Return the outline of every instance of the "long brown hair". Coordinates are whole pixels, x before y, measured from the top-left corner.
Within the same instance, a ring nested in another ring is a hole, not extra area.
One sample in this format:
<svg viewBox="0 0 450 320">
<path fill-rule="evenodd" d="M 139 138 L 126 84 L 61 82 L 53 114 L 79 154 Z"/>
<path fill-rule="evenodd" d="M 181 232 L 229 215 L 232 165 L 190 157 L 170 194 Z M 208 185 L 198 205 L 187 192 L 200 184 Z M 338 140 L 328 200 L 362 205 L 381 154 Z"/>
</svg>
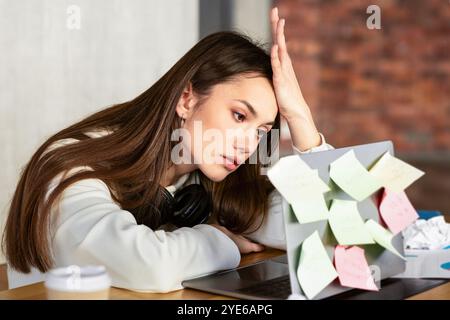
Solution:
<svg viewBox="0 0 450 320">
<path fill-rule="evenodd" d="M 213 86 L 246 74 L 255 74 L 267 78 L 272 84 L 272 71 L 269 55 L 263 47 L 242 34 L 231 31 L 214 33 L 204 38 L 193 47 L 166 73 L 148 89 L 132 100 L 109 107 L 93 114 L 53 135 L 39 147 L 23 170 L 12 199 L 2 244 L 7 260 L 12 268 L 28 274 L 32 265 L 44 273 L 52 267 L 50 215 L 52 205 L 65 188 L 81 179 L 98 178 L 106 183 L 114 200 L 124 209 L 132 212 L 138 223 L 144 223 L 153 228 L 159 228 L 161 218 L 146 215 L 147 204 L 160 204 L 159 182 L 170 165 L 170 154 L 175 142 L 171 141 L 171 133 L 182 125 L 175 109 L 184 88 L 190 81 L 196 94 L 207 97 Z M 201 181 L 212 198 L 213 210 L 220 223 L 236 233 L 245 233 L 267 210 L 268 193 L 274 188 L 261 173 L 260 163 L 252 164 L 248 161 L 219 183 L 212 182 L 199 171 Z M 46 193 L 54 176 L 80 166 L 88 166 L 94 170 L 85 170 L 64 178 L 46 198 Z M 80 141 L 49 150 L 50 146 L 57 140 L 72 138 Z M 111 133 L 94 139 L 84 133 L 106 129 Z M 269 155 L 271 138 L 269 133 L 267 146 Z M 273 128 L 279 128 L 279 114 Z"/>
</svg>

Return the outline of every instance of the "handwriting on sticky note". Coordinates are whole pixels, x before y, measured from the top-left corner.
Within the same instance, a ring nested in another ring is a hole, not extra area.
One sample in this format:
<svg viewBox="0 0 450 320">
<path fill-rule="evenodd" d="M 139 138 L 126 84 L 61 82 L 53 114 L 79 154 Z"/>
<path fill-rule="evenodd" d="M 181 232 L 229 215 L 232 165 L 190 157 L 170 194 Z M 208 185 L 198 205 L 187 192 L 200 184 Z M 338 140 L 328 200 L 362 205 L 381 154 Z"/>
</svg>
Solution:
<svg viewBox="0 0 450 320">
<path fill-rule="evenodd" d="M 330 177 L 339 187 L 356 200 L 361 201 L 368 197 L 380 188 L 381 186 L 380 182 L 369 173 L 356 157 L 353 149 L 334 161 L 330 165 Z"/>
<path fill-rule="evenodd" d="M 380 214 L 391 232 L 395 235 L 403 230 L 419 218 L 417 212 L 409 200 L 405 192 L 404 191 L 396 192 L 392 191 L 389 189 L 384 189 L 379 208 Z"/>
<path fill-rule="evenodd" d="M 300 196 L 303 198 L 307 198 L 310 194 L 317 193 L 323 193 L 330 190 L 327 184 L 324 183 L 319 176 L 317 170 L 312 170 L 299 156 L 295 155 L 293 156 L 283 157 L 273 166 L 268 170 L 267 174 L 271 182 L 286 200 L 291 204 L 296 202 Z"/>
<path fill-rule="evenodd" d="M 383 153 L 383 155 L 369 171 L 371 175 L 378 179 L 382 184 L 385 187 L 393 191 L 398 192 L 402 191 L 405 189 L 424 174 L 424 172 L 397 158 L 393 156 L 388 152 Z"/>
<path fill-rule="evenodd" d="M 340 285 L 348 287 L 374 291 L 378 291 L 373 278 L 368 264 L 364 254 L 364 249 L 355 246 L 348 248 L 339 245 L 335 247 L 334 259 L 336 270 L 339 276 Z"/>
<path fill-rule="evenodd" d="M 404 260 L 406 259 L 396 250 L 396 248 L 392 245 L 392 241 L 393 235 L 389 230 L 387 230 L 373 220 L 371 219 L 367 220 L 365 224 L 367 229 L 368 229 L 372 236 L 375 241 L 380 245 L 386 249 L 390 251 Z"/>
<path fill-rule="evenodd" d="M 301 246 L 301 251 L 298 265 L 297 274 L 298 280 L 301 287 L 306 296 L 310 299 L 314 298 L 318 294 L 335 279 L 338 275 L 320 238 L 318 231 L 316 231 L 305 240 L 304 240 Z"/>
<path fill-rule="evenodd" d="M 356 201 L 336 199 L 334 199 L 331 205 L 329 215 L 329 223 L 335 237 L 340 245 L 368 244 L 375 243 L 370 233 L 366 228 L 363 220 L 358 210 Z"/>
</svg>

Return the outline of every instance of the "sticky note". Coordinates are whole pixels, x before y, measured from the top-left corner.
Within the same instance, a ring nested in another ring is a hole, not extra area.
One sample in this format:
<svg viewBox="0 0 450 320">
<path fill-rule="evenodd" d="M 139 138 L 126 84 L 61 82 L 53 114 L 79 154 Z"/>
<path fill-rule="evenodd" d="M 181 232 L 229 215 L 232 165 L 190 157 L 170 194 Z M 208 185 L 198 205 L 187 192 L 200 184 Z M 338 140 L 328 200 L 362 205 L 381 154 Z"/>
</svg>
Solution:
<svg viewBox="0 0 450 320">
<path fill-rule="evenodd" d="M 303 195 L 305 197 L 314 192 L 324 193 L 330 190 L 327 184 L 324 183 L 320 178 L 317 170 L 313 170 L 297 155 L 282 157 L 279 161 L 268 170 L 267 174 L 271 182 L 287 201 L 292 204 L 298 199 L 299 195 Z"/>
<path fill-rule="evenodd" d="M 367 229 L 368 229 L 372 236 L 375 241 L 380 245 L 386 249 L 390 251 L 404 260 L 406 259 L 395 249 L 395 248 L 392 244 L 392 242 L 393 234 L 374 221 L 370 219 L 371 220 L 367 220 L 365 224 Z"/>
<path fill-rule="evenodd" d="M 377 178 L 381 182 L 384 187 L 397 192 L 403 191 L 405 189 L 424 174 L 424 172 L 393 156 L 387 151 L 372 167 L 369 171 L 372 176 Z"/>
<path fill-rule="evenodd" d="M 339 187 L 356 200 L 361 201 L 369 196 L 382 187 L 381 183 L 369 173 L 356 157 L 353 149 L 352 149 L 343 155 L 330 164 L 330 177 Z"/>
<path fill-rule="evenodd" d="M 361 216 L 358 210 L 356 201 L 348 200 L 334 199 L 331 205 L 329 215 L 329 223 L 335 237 L 340 245 L 369 244 L 375 243 L 371 234 L 367 229 Z"/>
<path fill-rule="evenodd" d="M 310 299 L 314 298 L 318 294 L 335 279 L 338 275 L 334 267 L 320 238 L 318 231 L 315 231 L 314 233 L 304 240 L 301 246 L 301 251 L 298 265 L 297 274 L 298 280 L 301 287 L 306 296 Z"/>
<path fill-rule="evenodd" d="M 378 288 L 375 283 L 368 264 L 364 254 L 364 249 L 355 246 L 348 248 L 339 245 L 335 247 L 334 260 L 336 269 L 340 283 L 343 286 L 374 291 L 378 291 Z"/>
<path fill-rule="evenodd" d="M 409 200 L 405 192 L 404 191 L 396 192 L 392 191 L 389 189 L 384 189 L 379 208 L 380 214 L 386 224 L 391 232 L 395 235 L 403 230 L 415 221 L 419 217 L 417 212 Z"/>
<path fill-rule="evenodd" d="M 328 211 L 323 194 L 331 189 L 325 184 L 318 174 L 318 170 L 311 169 L 298 155 L 281 158 L 275 165 L 268 170 L 268 176 L 271 182 L 285 199 L 290 203 L 297 218 L 300 223 L 307 223 L 327 219 Z"/>
<path fill-rule="evenodd" d="M 291 204 L 292 208 L 297 219 L 301 224 L 309 223 L 322 220 L 328 220 L 328 208 L 325 201 L 324 197 L 322 193 L 314 193 L 306 197 L 299 197 L 298 200 Z"/>
</svg>

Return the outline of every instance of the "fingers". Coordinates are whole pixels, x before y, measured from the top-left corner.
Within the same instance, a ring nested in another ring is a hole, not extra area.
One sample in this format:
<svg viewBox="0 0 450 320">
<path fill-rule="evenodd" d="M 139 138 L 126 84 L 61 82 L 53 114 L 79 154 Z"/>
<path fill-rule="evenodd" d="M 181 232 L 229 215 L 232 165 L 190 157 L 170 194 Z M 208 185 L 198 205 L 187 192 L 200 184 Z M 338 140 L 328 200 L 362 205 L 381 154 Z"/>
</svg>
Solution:
<svg viewBox="0 0 450 320">
<path fill-rule="evenodd" d="M 257 252 L 263 251 L 265 250 L 265 246 L 261 244 L 258 244 L 254 243 L 255 245 L 254 251 Z"/>
<path fill-rule="evenodd" d="M 239 236 L 241 244 L 240 249 L 241 253 L 259 252 L 264 250 L 265 248 L 266 247 L 261 244 L 260 244 L 253 242 L 242 236 Z"/>
<path fill-rule="evenodd" d="M 256 243 L 252 243 L 252 248 L 253 252 L 260 252 L 264 250 L 265 250 L 265 246 L 261 244 Z"/>
<path fill-rule="evenodd" d="M 276 43 L 272 48 L 271 51 L 271 62 L 273 70 L 274 73 L 278 71 L 281 67 L 281 63 L 280 62 L 278 53 L 279 51 L 279 47 Z"/>
<path fill-rule="evenodd" d="M 277 26 L 278 24 L 279 18 L 278 13 L 278 9 L 279 8 L 275 7 L 271 10 L 270 16 L 272 35 L 272 42 L 275 43 L 276 43 Z"/>
<path fill-rule="evenodd" d="M 286 58 L 287 52 L 286 44 L 285 40 L 284 29 L 285 23 L 285 19 L 281 19 L 278 24 L 277 29 L 277 43 L 279 47 L 279 53 L 280 61 L 282 61 Z"/>
<path fill-rule="evenodd" d="M 241 253 L 243 253 L 260 252 L 264 250 L 265 248 L 264 246 L 256 243 L 250 242 L 249 242 L 242 247 L 244 248 L 241 248 Z"/>
<path fill-rule="evenodd" d="M 235 234 L 231 232 L 226 228 L 220 225 L 216 224 L 212 224 L 210 225 L 218 229 L 224 233 L 238 246 L 240 253 L 244 253 L 242 254 L 253 252 L 259 252 L 265 250 L 265 246 L 251 241 L 245 237 L 241 235 Z"/>
<path fill-rule="evenodd" d="M 285 23 L 285 19 L 280 19 L 279 16 L 277 7 L 274 7 L 271 11 L 270 15 L 272 35 L 273 44 L 278 46 L 278 59 L 282 64 L 284 60 L 288 60 L 286 41 L 284 31 Z"/>
</svg>

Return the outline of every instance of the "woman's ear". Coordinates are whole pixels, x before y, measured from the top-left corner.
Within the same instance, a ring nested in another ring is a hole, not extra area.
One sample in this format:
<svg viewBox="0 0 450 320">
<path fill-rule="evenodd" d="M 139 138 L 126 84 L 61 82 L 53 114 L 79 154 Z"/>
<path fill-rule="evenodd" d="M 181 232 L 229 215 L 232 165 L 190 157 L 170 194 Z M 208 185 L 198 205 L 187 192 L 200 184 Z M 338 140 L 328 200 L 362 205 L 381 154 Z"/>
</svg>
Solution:
<svg viewBox="0 0 450 320">
<path fill-rule="evenodd" d="M 197 102 L 197 99 L 193 91 L 192 84 L 193 83 L 189 82 L 184 89 L 181 95 L 176 107 L 176 111 L 179 117 L 186 119 L 188 119 L 192 114 L 194 110 L 194 108 Z"/>
</svg>

